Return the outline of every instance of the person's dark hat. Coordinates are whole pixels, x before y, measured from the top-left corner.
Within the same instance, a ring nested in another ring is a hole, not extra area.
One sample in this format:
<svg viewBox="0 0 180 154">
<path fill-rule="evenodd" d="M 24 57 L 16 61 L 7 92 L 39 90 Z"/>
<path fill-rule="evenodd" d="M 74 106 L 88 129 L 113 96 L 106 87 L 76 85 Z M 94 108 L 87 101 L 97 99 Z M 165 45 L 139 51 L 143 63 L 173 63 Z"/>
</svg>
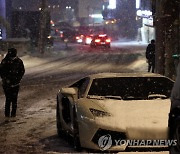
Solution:
<svg viewBox="0 0 180 154">
<path fill-rule="evenodd" d="M 17 50 L 14 48 L 9 48 L 8 51 L 8 53 L 7 53 L 9 57 L 16 57 L 17 55 Z"/>
<path fill-rule="evenodd" d="M 153 39 L 152 38 L 151 43 L 155 43 L 155 40 Z"/>
</svg>

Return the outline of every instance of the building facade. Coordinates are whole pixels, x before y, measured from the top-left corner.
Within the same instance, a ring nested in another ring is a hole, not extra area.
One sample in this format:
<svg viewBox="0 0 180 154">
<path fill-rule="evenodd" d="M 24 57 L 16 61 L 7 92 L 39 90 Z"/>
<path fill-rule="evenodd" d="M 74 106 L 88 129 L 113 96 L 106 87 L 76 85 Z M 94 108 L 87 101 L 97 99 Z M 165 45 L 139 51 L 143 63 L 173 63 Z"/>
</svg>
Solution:
<svg viewBox="0 0 180 154">
<path fill-rule="evenodd" d="M 148 43 L 153 39 L 155 39 L 155 31 L 153 15 L 152 0 L 136 0 L 136 17 L 138 32 L 137 40 L 140 41 L 142 41 Z"/>
<path fill-rule="evenodd" d="M 11 17 L 12 5 L 12 1 L 10 0 L 0 0 L 0 39 L 5 39 L 10 36 L 10 31 Z"/>
<path fill-rule="evenodd" d="M 102 24 L 103 22 L 102 12 L 103 8 L 104 1 L 102 0 L 89 0 L 91 1 L 87 0 L 79 0 L 78 3 L 78 19 L 82 25 L 91 25 Z"/>
</svg>

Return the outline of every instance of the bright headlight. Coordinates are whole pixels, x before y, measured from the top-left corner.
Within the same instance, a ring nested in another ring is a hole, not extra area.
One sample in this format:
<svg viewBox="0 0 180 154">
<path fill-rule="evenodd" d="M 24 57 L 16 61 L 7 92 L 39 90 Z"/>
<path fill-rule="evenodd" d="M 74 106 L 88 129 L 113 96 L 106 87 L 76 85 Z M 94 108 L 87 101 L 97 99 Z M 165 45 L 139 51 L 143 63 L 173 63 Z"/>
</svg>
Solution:
<svg viewBox="0 0 180 154">
<path fill-rule="evenodd" d="M 93 116 L 100 117 L 109 116 L 111 115 L 107 112 L 95 109 L 91 108 L 89 109 L 93 115 Z"/>
</svg>

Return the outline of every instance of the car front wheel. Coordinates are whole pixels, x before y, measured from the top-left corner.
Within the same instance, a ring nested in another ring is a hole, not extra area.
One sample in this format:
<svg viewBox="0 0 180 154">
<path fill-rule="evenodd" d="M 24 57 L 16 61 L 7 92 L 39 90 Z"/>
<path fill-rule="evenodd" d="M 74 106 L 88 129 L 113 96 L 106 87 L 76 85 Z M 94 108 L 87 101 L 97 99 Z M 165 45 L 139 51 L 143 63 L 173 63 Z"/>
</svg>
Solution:
<svg viewBox="0 0 180 154">
<path fill-rule="evenodd" d="M 63 132 L 60 120 L 60 115 L 59 106 L 58 99 L 57 101 L 56 114 L 56 123 L 57 129 L 57 133 L 59 137 L 63 136 L 64 133 Z"/>
<path fill-rule="evenodd" d="M 81 147 L 79 135 L 79 131 L 77 119 L 77 116 L 74 110 L 74 120 L 73 124 L 74 130 L 73 139 L 74 145 L 74 149 L 78 151 L 81 151 Z"/>
</svg>

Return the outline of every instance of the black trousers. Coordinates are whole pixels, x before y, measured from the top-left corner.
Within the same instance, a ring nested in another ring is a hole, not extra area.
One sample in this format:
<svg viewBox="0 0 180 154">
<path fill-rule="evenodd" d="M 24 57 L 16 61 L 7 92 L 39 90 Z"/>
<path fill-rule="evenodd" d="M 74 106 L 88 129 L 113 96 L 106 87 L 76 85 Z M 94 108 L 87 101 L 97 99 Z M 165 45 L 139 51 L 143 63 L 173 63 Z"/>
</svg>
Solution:
<svg viewBox="0 0 180 154">
<path fill-rule="evenodd" d="M 5 104 L 5 116 L 7 117 L 11 117 L 9 116 L 14 117 L 16 116 L 17 103 L 17 99 L 20 86 L 18 85 L 14 87 L 10 87 L 5 85 L 3 85 L 3 87 L 6 99 Z M 11 108 L 11 104 L 12 106 L 12 111 Z M 11 115 L 10 113 L 11 111 Z"/>
</svg>

